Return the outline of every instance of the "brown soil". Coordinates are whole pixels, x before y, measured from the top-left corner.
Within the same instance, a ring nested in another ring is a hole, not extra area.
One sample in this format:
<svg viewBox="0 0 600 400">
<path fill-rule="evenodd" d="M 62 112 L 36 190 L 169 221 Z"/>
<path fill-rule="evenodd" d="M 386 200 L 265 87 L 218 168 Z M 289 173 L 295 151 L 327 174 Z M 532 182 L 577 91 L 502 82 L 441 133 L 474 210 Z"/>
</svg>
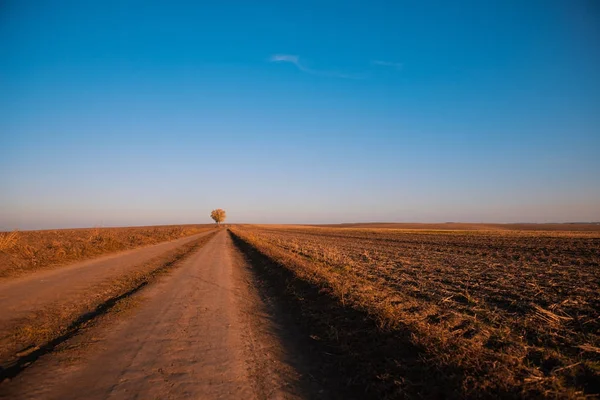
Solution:
<svg viewBox="0 0 600 400">
<path fill-rule="evenodd" d="M 415 397 L 486 397 L 496 395 L 519 398 L 524 396 L 573 398 L 600 393 L 599 291 L 600 235 L 591 232 L 429 231 L 404 231 L 384 229 L 347 229 L 303 227 L 243 226 L 234 228 L 235 234 L 275 264 L 273 268 L 286 269 L 293 278 L 280 283 L 288 287 L 289 297 L 297 297 L 303 319 L 319 332 L 320 341 L 334 349 L 342 368 L 348 369 L 348 379 L 368 391 L 363 395 L 378 398 Z"/>
<path fill-rule="evenodd" d="M 0 232 L 0 279 L 4 280 L 32 273 L 39 270 L 65 266 L 66 264 L 93 258 L 102 255 L 178 239 L 212 229 L 215 225 L 173 225 L 167 226 L 69 229 L 29 231 Z"/>
<path fill-rule="evenodd" d="M 233 241 L 225 230 L 199 239 L 205 246 L 191 250 L 191 242 L 180 247 L 149 270 L 154 271 L 168 259 L 170 274 L 160 276 L 143 289 L 125 292 L 96 314 L 75 326 L 65 338 L 0 384 L 0 398 L 344 398 L 583 398 L 599 394 L 600 345 L 598 333 L 600 234 L 592 232 L 524 231 L 458 231 L 255 226 L 234 226 Z"/>
<path fill-rule="evenodd" d="M 449 222 L 447 223 L 349 223 L 337 224 L 315 225 L 314 226 L 338 228 L 375 228 L 398 229 L 421 230 L 498 230 L 521 231 L 562 231 L 571 232 L 575 231 L 588 232 L 600 232 L 600 223 L 515 223 L 501 224 L 479 223 L 461 223 Z"/>
<path fill-rule="evenodd" d="M 84 330 L 57 351 L 42 358 L 14 379 L 0 386 L 0 398 L 40 399 L 103 398 L 257 398 L 323 398 L 327 395 L 310 379 L 302 360 L 301 351 L 294 347 L 294 331 L 279 324 L 270 305 L 266 305 L 254 288 L 256 281 L 251 265 L 233 245 L 228 233 L 222 230 L 206 245 L 186 259 L 173 272 L 133 297 L 134 307 Z"/>
<path fill-rule="evenodd" d="M 212 232 L 207 232 L 165 243 L 119 253 L 47 271 L 41 271 L 16 279 L 0 282 L 0 366 L 4 367 L 14 361 L 16 354 L 36 348 L 64 333 L 68 326 L 82 315 L 92 311 L 102 303 L 129 290 L 153 271 L 190 250 Z"/>
</svg>

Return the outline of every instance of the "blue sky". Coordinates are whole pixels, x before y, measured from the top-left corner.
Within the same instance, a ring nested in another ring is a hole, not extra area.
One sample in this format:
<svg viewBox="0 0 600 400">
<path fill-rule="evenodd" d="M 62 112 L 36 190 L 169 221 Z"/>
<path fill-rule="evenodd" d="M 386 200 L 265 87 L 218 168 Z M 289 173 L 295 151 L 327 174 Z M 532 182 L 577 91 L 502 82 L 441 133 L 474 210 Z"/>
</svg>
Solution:
<svg viewBox="0 0 600 400">
<path fill-rule="evenodd" d="M 0 9 L 0 229 L 210 222 L 210 209 L 226 208 L 231 222 L 284 223 L 349 222 L 353 221 L 494 222 L 600 221 L 600 5 L 594 1 L 272 1 L 266 2 L 8 1 Z"/>
</svg>

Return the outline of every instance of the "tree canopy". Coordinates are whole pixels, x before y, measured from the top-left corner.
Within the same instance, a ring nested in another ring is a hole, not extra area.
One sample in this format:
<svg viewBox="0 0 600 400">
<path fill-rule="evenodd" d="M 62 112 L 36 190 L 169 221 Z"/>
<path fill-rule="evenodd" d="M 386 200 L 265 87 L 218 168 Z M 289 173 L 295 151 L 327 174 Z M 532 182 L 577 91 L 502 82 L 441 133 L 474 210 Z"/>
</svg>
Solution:
<svg viewBox="0 0 600 400">
<path fill-rule="evenodd" d="M 226 219 L 226 214 L 225 210 L 221 209 L 216 209 L 212 211 L 210 215 L 213 220 L 219 225 Z"/>
</svg>

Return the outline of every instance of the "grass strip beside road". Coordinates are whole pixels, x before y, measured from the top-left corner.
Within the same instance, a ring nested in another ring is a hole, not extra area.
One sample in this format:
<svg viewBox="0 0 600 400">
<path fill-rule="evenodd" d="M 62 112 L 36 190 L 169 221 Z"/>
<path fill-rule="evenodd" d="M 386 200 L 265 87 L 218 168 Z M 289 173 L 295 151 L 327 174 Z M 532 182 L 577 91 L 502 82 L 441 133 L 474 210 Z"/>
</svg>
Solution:
<svg viewBox="0 0 600 400">
<path fill-rule="evenodd" d="M 90 295 L 84 298 L 70 299 L 59 304 L 51 304 L 42 310 L 2 328 L 0 340 L 0 382 L 15 376 L 42 355 L 50 352 L 58 345 L 74 335 L 81 327 L 94 318 L 105 313 L 120 300 L 131 295 L 153 281 L 159 276 L 167 272 L 188 256 L 209 242 L 218 232 L 214 232 L 184 245 L 151 260 L 141 265 L 134 271 L 112 279 L 107 279 L 99 285 L 90 288 Z"/>
<path fill-rule="evenodd" d="M 103 255 L 160 243 L 193 235 L 215 228 L 210 225 L 175 225 L 167 226 L 108 228 L 63 229 L 55 230 L 0 232 L 0 279 L 10 279 L 26 275 L 40 270 L 63 266 L 75 262 L 89 259 Z"/>
</svg>

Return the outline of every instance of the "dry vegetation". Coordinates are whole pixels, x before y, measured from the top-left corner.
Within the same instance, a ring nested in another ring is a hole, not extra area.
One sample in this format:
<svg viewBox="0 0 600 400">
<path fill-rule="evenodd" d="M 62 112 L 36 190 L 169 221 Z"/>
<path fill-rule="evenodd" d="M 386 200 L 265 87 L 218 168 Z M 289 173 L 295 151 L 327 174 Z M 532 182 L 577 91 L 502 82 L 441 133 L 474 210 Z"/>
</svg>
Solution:
<svg viewBox="0 0 600 400">
<path fill-rule="evenodd" d="M 51 351 L 55 346 L 78 331 L 85 323 L 109 309 L 116 301 L 127 297 L 152 281 L 163 273 L 174 267 L 187 256 L 210 241 L 217 232 L 214 232 L 191 241 L 139 265 L 133 270 L 113 278 L 109 278 L 93 287 L 93 294 L 62 299 L 37 312 L 33 312 L 28 316 L 0 327 L 0 382 L 9 374 L 11 369 L 19 369 L 22 363 L 27 364 L 31 362 L 31 354 L 42 354 Z"/>
<path fill-rule="evenodd" d="M 531 397 L 574 398 L 599 395 L 600 388 L 600 232 L 502 231 L 459 231 L 249 226 L 232 228 L 233 233 L 254 251 L 274 262 L 272 269 L 286 270 L 293 278 L 283 282 L 289 295 L 296 298 L 314 336 L 328 346 L 340 369 L 349 371 L 348 382 L 366 390 L 365 396 L 383 398 L 410 397 Z"/>
<path fill-rule="evenodd" d="M 488 223 L 464 223 L 448 222 L 446 223 L 351 223 L 318 225 L 312 225 L 318 227 L 343 228 L 383 228 L 421 230 L 425 229 L 434 230 L 466 230 L 503 231 L 509 230 L 516 231 L 558 231 L 581 232 L 600 232 L 600 222 L 594 223 L 515 223 L 508 224 Z"/>
<path fill-rule="evenodd" d="M 67 229 L 56 230 L 0 232 L 0 278 L 19 276 L 37 270 L 91 258 L 105 254 L 157 243 L 192 235 L 214 227 L 207 225 L 181 225 L 177 226 L 163 226 L 141 227 L 113 228 Z"/>
</svg>

